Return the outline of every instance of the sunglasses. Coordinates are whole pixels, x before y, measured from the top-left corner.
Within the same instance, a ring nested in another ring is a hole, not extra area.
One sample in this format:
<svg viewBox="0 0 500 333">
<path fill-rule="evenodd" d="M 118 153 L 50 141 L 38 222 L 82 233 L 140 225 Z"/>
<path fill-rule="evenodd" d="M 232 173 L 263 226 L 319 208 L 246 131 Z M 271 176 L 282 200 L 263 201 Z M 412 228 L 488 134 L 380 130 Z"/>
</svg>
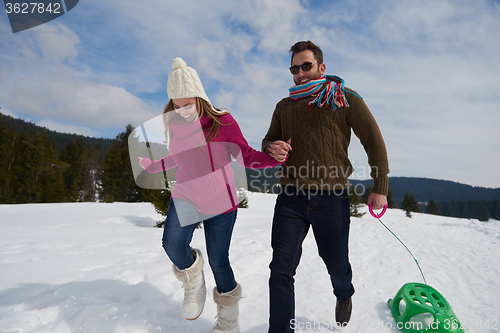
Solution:
<svg viewBox="0 0 500 333">
<path fill-rule="evenodd" d="M 299 68 L 301 68 L 303 72 L 307 72 L 311 70 L 313 64 L 319 64 L 317 63 L 308 62 L 301 65 L 298 65 L 292 66 L 289 68 L 290 72 L 294 75 L 299 73 Z"/>
</svg>

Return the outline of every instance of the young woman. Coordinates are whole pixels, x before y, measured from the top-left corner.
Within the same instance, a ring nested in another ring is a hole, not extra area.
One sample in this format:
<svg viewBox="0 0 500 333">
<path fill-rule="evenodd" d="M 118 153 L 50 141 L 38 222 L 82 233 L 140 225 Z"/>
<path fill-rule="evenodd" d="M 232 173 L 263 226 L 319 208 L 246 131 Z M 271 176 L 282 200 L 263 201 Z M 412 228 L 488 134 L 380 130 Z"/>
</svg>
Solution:
<svg viewBox="0 0 500 333">
<path fill-rule="evenodd" d="M 238 317 L 239 313 L 238 304 L 242 294 L 241 286 L 236 281 L 229 260 L 229 249 L 239 203 L 231 165 L 231 156 L 247 168 L 267 168 L 277 166 L 285 161 L 286 157 L 276 160 L 267 154 L 252 149 L 244 138 L 236 121 L 228 112 L 213 107 L 204 90 L 196 71 L 179 58 L 173 60 L 173 69 L 168 78 L 167 91 L 170 100 L 163 111 L 169 154 L 161 159 L 153 161 L 146 158 L 140 158 L 140 164 L 146 171 L 153 173 L 177 167 L 176 180 L 164 228 L 163 247 L 173 263 L 174 274 L 183 283 L 184 293 L 183 311 L 186 319 L 193 320 L 199 317 L 204 307 L 206 291 L 201 250 L 190 248 L 190 244 L 195 228 L 203 221 L 208 259 L 216 284 L 213 293 L 214 300 L 217 305 L 217 319 L 212 332 L 239 332 Z"/>
</svg>

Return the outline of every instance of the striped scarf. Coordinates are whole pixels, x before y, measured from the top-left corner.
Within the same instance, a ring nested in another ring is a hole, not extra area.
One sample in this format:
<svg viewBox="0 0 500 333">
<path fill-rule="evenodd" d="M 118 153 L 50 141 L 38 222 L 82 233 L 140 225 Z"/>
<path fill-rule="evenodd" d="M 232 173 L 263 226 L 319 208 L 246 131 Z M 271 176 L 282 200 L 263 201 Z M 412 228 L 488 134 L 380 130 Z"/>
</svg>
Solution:
<svg viewBox="0 0 500 333">
<path fill-rule="evenodd" d="M 290 98 L 295 101 L 299 99 L 317 94 L 317 95 L 312 101 L 308 103 L 309 107 L 311 111 L 311 105 L 316 102 L 320 108 L 325 105 L 332 105 L 334 111 L 338 107 L 349 106 L 349 105 L 345 96 L 344 81 L 340 77 L 332 75 L 326 75 L 306 83 L 306 84 L 294 86 L 289 88 Z M 325 82 L 327 83 L 324 88 L 323 86 Z"/>
</svg>

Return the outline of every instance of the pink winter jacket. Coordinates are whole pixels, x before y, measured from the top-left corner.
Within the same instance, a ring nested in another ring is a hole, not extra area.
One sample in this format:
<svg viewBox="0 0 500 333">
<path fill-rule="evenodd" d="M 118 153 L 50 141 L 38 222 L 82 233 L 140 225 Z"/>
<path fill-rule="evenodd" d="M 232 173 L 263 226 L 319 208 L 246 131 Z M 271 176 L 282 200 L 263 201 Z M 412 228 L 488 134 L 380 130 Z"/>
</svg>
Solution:
<svg viewBox="0 0 500 333">
<path fill-rule="evenodd" d="M 202 130 L 210 127 L 213 120 L 206 116 L 194 122 L 187 122 L 179 116 L 172 119 L 170 125 L 172 136 L 169 147 L 169 154 L 161 159 L 153 161 L 144 157 L 142 164 L 148 173 L 154 173 L 173 168 L 177 166 L 176 176 L 176 184 L 172 192 L 172 197 L 185 200 L 193 204 L 200 213 L 207 214 L 219 214 L 237 209 L 239 203 L 231 163 L 232 155 L 241 166 L 254 169 L 274 167 L 283 163 L 277 161 L 266 153 L 257 151 L 248 145 L 237 123 L 230 114 L 224 114 L 219 117 L 220 123 L 218 136 L 208 143 L 205 139 L 205 134 Z"/>
</svg>

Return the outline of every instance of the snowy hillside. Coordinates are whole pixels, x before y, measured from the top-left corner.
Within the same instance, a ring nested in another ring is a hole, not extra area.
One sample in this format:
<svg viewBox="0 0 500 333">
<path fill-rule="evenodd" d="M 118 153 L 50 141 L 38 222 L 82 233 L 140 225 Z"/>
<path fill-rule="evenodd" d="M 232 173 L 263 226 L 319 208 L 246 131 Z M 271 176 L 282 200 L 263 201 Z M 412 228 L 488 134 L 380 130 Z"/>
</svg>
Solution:
<svg viewBox="0 0 500 333">
<path fill-rule="evenodd" d="M 161 246 L 162 229 L 151 228 L 159 218 L 150 204 L 67 203 L 60 204 L 0 205 L 0 332 L 87 332 L 91 333 L 128 332 L 210 332 L 217 309 L 209 295 L 202 317 L 192 323 L 183 319 L 181 306 L 183 294 L 180 283 L 173 276 L 170 263 Z M 419 261 L 428 283 L 443 294 L 468 332 L 500 332 L 500 221 L 484 222 L 416 214 L 410 220 L 402 210 L 389 210 L 381 220 L 401 238 Z M 353 298 L 353 313 L 351 323 L 341 332 L 398 332 L 386 302 L 407 282 L 423 282 L 417 267 L 407 251 L 377 220 L 367 214 L 359 219 L 354 217 L 351 224 L 350 255 L 356 292 Z M 242 332 L 260 333 L 267 332 L 268 310 L 268 265 L 271 258 L 270 231 L 275 195 L 249 193 L 249 209 L 240 209 L 231 250 L 231 259 L 237 281 L 242 285 L 245 298 L 240 303 Z M 304 252 L 296 278 L 296 321 L 304 328 L 315 324 L 317 329 L 308 332 L 330 332 L 338 330 L 334 327 L 335 298 L 332 293 L 325 267 L 318 256 L 311 231 L 304 244 Z M 192 243 L 205 254 L 203 231 L 197 230 Z M 206 265 L 207 289 L 214 289 L 214 279 Z"/>
</svg>

